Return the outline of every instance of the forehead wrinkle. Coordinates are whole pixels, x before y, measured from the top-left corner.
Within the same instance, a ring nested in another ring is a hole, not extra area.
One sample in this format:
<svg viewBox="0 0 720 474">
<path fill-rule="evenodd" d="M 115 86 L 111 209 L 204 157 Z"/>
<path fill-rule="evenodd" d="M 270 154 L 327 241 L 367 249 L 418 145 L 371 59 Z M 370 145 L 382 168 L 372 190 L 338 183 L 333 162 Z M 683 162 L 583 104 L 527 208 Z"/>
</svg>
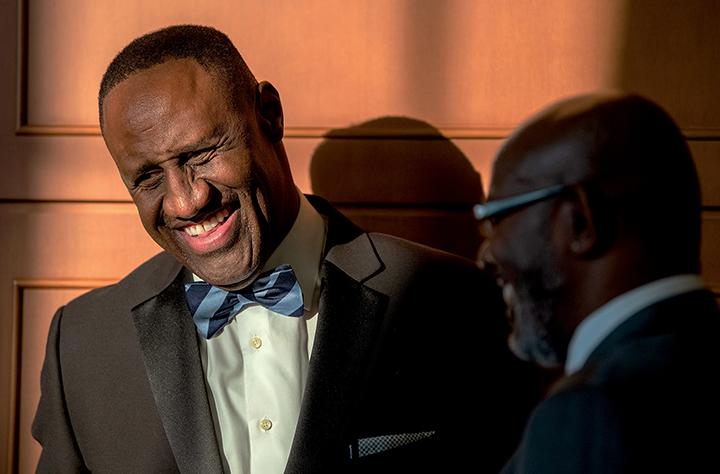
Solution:
<svg viewBox="0 0 720 474">
<path fill-rule="evenodd" d="M 212 107 L 205 107 L 200 104 L 194 104 L 190 107 L 181 108 L 168 106 L 161 110 L 156 110 L 136 118 L 130 135 L 140 144 L 144 141 L 144 137 L 157 141 L 154 152 L 163 155 L 174 156 L 193 151 L 199 148 L 210 145 L 227 133 L 226 123 L 215 123 Z"/>
<path fill-rule="evenodd" d="M 151 93 L 145 92 L 141 92 L 125 102 L 121 112 L 123 123 L 127 130 L 132 133 L 141 134 L 151 130 L 161 123 L 159 119 L 168 111 L 169 107 L 168 98 Z"/>
<path fill-rule="evenodd" d="M 177 156 L 199 150 L 215 144 L 222 140 L 227 133 L 227 128 L 222 124 L 216 124 L 208 133 L 199 133 L 197 137 L 186 140 L 186 143 L 170 147 L 165 150 L 165 154 L 172 156 Z"/>
<path fill-rule="evenodd" d="M 112 96 L 122 96 L 126 98 L 123 111 L 125 116 L 136 115 L 138 120 L 146 117 L 152 119 L 152 110 L 159 114 L 167 110 L 171 110 L 173 105 L 184 100 L 188 96 L 194 96 L 197 102 L 203 97 L 201 93 L 202 74 L 204 70 L 196 63 L 192 62 L 196 67 L 185 68 L 187 60 L 171 60 L 136 72 L 120 83 L 108 93 L 108 99 L 113 103 Z M 168 87 L 169 78 L 172 78 L 172 87 Z"/>
</svg>

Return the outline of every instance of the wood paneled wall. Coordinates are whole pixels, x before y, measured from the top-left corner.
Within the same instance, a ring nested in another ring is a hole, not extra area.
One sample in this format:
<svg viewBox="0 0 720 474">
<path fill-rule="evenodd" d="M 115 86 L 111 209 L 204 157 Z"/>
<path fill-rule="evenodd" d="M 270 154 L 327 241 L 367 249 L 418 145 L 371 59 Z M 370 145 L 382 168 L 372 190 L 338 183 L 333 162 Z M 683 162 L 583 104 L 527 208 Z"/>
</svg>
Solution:
<svg viewBox="0 0 720 474">
<path fill-rule="evenodd" d="M 493 155 L 511 129 L 531 113 L 562 96 L 612 87 L 640 92 L 663 104 L 682 126 L 696 158 L 704 194 L 703 253 L 704 277 L 717 290 L 720 286 L 720 102 L 716 83 L 720 73 L 720 3 L 710 0 L 515 0 L 399 0 L 213 1 L 179 0 L 99 2 L 88 0 L 8 0 L 0 4 L 0 163 L 0 223 L 4 231 L 0 237 L 0 471 L 32 472 L 38 449 L 28 431 L 38 394 L 38 378 L 48 323 L 57 306 L 89 288 L 116 280 L 159 249 L 145 234 L 98 133 L 95 96 L 102 72 L 115 53 L 133 37 L 176 22 L 210 24 L 229 34 L 259 79 L 273 81 L 283 98 L 287 129 L 285 143 L 299 189 L 327 196 L 359 223 L 472 257 L 478 244 L 468 206 L 482 197 L 481 185 L 487 186 Z"/>
</svg>

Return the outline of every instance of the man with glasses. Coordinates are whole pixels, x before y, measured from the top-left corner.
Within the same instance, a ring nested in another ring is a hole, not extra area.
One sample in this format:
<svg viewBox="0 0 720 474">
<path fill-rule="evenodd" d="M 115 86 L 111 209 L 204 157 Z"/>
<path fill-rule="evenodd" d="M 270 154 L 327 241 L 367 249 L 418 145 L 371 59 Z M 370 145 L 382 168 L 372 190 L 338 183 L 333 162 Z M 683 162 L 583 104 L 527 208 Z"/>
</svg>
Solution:
<svg viewBox="0 0 720 474">
<path fill-rule="evenodd" d="M 541 112 L 513 134 L 496 157 L 488 202 L 474 208 L 486 240 L 480 254 L 480 264 L 495 271 L 511 315 L 513 330 L 509 343 L 515 355 L 545 367 L 564 367 L 565 374 L 531 416 L 521 444 L 503 473 L 705 472 L 710 465 L 712 430 L 718 426 L 718 392 L 712 379 L 719 365 L 717 343 L 719 314 L 716 301 L 699 276 L 700 198 L 698 179 L 688 147 L 673 120 L 654 103 L 635 95 L 587 95 L 563 101 Z"/>
</svg>

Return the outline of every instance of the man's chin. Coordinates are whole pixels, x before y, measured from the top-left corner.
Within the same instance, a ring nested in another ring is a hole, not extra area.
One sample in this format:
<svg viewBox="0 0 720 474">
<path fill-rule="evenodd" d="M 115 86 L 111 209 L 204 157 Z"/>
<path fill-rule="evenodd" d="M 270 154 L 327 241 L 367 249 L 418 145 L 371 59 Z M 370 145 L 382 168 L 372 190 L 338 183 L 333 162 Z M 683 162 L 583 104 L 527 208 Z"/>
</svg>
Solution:
<svg viewBox="0 0 720 474">
<path fill-rule="evenodd" d="M 253 283 L 259 273 L 260 272 L 256 272 L 247 277 L 240 278 L 236 277 L 218 280 L 214 283 L 210 281 L 206 280 L 213 285 L 228 291 L 235 291 L 243 289 L 247 287 Z"/>
<path fill-rule="evenodd" d="M 518 339 L 513 332 L 508 339 L 508 346 L 513 355 L 519 359 L 528 362 L 535 362 L 525 349 L 524 345 L 518 341 Z"/>
<path fill-rule="evenodd" d="M 242 264 L 233 259 L 212 258 L 212 256 L 206 257 L 184 259 L 184 265 L 204 281 L 218 287 L 228 290 L 236 290 L 244 288 L 253 282 L 262 269 L 259 261 L 253 265 Z"/>
<path fill-rule="evenodd" d="M 556 351 L 546 341 L 536 338 L 530 340 L 518 336 L 514 331 L 508 338 L 508 347 L 515 357 L 521 360 L 534 363 L 545 369 L 556 369 L 562 366 L 562 362 L 558 356 Z"/>
<path fill-rule="evenodd" d="M 256 276 L 259 272 L 253 272 L 242 274 L 234 274 L 210 272 L 204 272 L 201 270 L 196 271 L 191 269 L 192 272 L 198 276 L 204 281 L 220 288 L 230 291 L 235 290 L 239 290 L 248 286 L 255 280 Z"/>
</svg>

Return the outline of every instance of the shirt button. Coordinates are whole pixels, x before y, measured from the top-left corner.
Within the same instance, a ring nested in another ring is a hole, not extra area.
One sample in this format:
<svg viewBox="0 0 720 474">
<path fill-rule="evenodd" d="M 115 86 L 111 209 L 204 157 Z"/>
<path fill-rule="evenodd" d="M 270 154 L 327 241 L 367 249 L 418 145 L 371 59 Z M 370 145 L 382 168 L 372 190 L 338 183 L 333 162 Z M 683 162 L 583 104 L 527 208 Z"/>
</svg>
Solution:
<svg viewBox="0 0 720 474">
<path fill-rule="evenodd" d="M 250 340 L 250 346 L 253 348 L 257 350 L 258 349 L 262 346 L 263 342 L 261 338 L 257 336 L 253 336 Z"/>
<path fill-rule="evenodd" d="M 266 418 L 263 418 L 259 423 L 259 427 L 264 431 L 269 431 L 272 427 L 273 425 L 271 420 Z"/>
</svg>

